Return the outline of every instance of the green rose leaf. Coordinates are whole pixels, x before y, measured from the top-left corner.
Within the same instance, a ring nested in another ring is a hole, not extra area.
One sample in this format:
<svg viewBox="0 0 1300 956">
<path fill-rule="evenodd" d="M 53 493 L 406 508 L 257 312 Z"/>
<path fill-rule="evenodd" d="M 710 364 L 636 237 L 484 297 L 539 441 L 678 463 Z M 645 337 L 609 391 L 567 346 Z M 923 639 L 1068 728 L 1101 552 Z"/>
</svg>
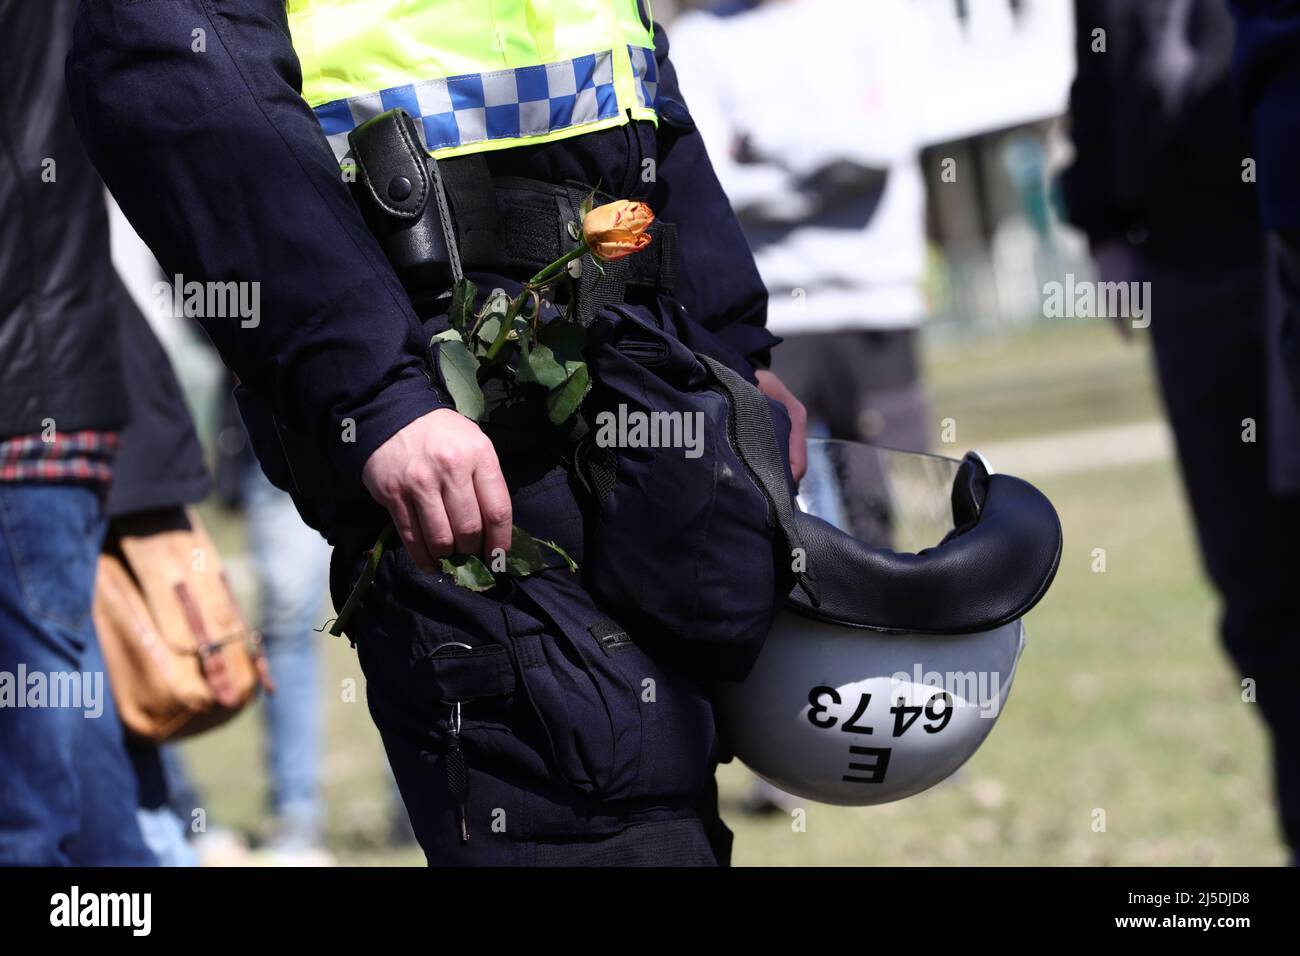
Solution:
<svg viewBox="0 0 1300 956">
<path fill-rule="evenodd" d="M 562 386 L 569 374 L 563 366 L 556 358 L 550 347 L 540 340 L 528 351 L 527 364 L 530 370 L 530 380 L 539 383 L 550 390 Z"/>
<path fill-rule="evenodd" d="M 504 315 L 492 314 L 482 322 L 477 331 L 477 338 L 483 343 L 490 346 L 495 340 L 500 330 Z"/>
<path fill-rule="evenodd" d="M 512 525 L 512 537 L 510 549 L 505 556 L 505 572 L 518 577 L 524 577 L 548 568 L 541 548 L 549 548 L 561 556 L 571 571 L 577 570 L 577 564 L 554 542 L 537 540 L 517 525 Z M 476 555 L 453 555 L 440 561 L 441 570 L 450 576 L 456 585 L 478 592 L 490 589 L 496 583 L 492 570 Z"/>
<path fill-rule="evenodd" d="M 566 378 L 574 373 L 579 366 L 585 366 L 584 350 L 586 335 L 584 329 L 575 323 L 566 321 L 552 321 L 542 326 L 538 334 L 538 340 L 549 348 L 556 362 L 564 368 Z"/>
<path fill-rule="evenodd" d="M 520 356 L 515 376 L 516 382 L 524 384 L 539 384 L 530 362 L 530 337 L 524 334 L 519 341 Z"/>
<path fill-rule="evenodd" d="M 547 396 L 548 417 L 553 424 L 561 425 L 573 415 L 590 389 L 590 379 L 586 364 L 580 364 L 559 387 L 553 389 Z"/>
<path fill-rule="evenodd" d="M 515 524 L 512 528 L 512 537 L 510 549 L 506 556 L 506 567 L 508 572 L 520 578 L 541 570 L 546 567 L 538 541 Z"/>
<path fill-rule="evenodd" d="M 454 284 L 448 316 L 450 323 L 455 330 L 463 329 L 467 327 L 473 314 L 473 305 L 476 294 L 476 287 L 470 280 L 462 279 Z"/>
<path fill-rule="evenodd" d="M 478 421 L 484 413 L 485 405 L 483 393 L 477 380 L 478 362 L 462 341 L 449 339 L 439 342 L 438 361 L 443 380 L 454 401 L 457 411 L 471 420 Z"/>
<path fill-rule="evenodd" d="M 451 576 L 456 585 L 477 592 L 488 590 L 495 585 L 495 580 L 491 572 L 479 557 L 472 555 L 452 555 L 451 557 L 441 559 L 440 564 L 443 572 Z"/>
<path fill-rule="evenodd" d="M 446 341 L 463 341 L 461 333 L 455 329 L 448 329 L 433 336 L 431 340 L 431 344 Z"/>
</svg>

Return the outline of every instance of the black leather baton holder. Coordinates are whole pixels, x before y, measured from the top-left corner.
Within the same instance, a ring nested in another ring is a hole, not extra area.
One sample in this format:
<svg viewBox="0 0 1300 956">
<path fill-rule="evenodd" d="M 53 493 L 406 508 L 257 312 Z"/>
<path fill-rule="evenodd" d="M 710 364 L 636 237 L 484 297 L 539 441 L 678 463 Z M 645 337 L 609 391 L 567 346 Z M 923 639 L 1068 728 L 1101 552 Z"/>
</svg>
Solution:
<svg viewBox="0 0 1300 956">
<path fill-rule="evenodd" d="M 435 159 L 426 154 L 415 120 L 403 110 L 395 108 L 365 122 L 348 134 L 352 157 L 356 164 L 356 176 L 350 188 L 369 226 L 411 297 L 417 299 L 433 290 L 445 291 L 461 274 L 455 229 Z"/>
</svg>

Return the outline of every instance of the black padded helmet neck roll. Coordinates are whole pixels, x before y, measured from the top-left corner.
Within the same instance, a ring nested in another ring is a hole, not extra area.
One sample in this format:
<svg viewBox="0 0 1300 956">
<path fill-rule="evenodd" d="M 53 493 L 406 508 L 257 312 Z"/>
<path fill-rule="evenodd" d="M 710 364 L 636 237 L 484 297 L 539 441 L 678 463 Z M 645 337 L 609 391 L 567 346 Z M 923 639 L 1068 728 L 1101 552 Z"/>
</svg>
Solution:
<svg viewBox="0 0 1300 956">
<path fill-rule="evenodd" d="M 881 631 L 946 634 L 986 631 L 1021 617 L 1039 601 L 1055 576 L 1062 550 L 1062 533 L 1058 516 L 1048 499 L 1029 483 L 1008 475 L 990 474 L 980 456 L 968 453 L 956 475 L 952 491 L 953 529 L 937 546 L 911 554 L 871 546 L 813 515 L 798 511 L 795 520 L 820 588 L 820 601 L 815 606 L 797 586 L 787 597 L 786 606 L 797 613 L 828 622 Z"/>
</svg>

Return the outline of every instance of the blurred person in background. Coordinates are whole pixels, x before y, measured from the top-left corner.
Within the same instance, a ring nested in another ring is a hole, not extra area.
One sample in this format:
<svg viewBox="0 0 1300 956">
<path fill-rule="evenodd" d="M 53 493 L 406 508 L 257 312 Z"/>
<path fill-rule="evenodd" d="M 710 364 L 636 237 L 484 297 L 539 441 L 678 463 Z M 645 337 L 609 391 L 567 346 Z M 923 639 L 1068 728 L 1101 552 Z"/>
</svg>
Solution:
<svg viewBox="0 0 1300 956">
<path fill-rule="evenodd" d="M 168 811 L 157 747 L 128 740 L 117 716 L 91 614 L 95 573 L 109 518 L 197 501 L 207 492 L 207 476 L 193 427 L 161 347 L 112 268 L 105 194 L 71 124 L 62 72 L 76 6 L 71 0 L 40 4 L 0 0 L 0 268 L 0 364 L 5 369 L 4 402 L 0 404 L 0 666 L 14 693 L 28 695 L 32 675 L 45 675 L 52 693 L 59 675 L 78 674 L 99 692 L 101 708 L 52 700 L 36 702 L 0 698 L 0 864 L 146 865 L 188 863 L 180 822 Z"/>
<path fill-rule="evenodd" d="M 222 388 L 223 403 L 216 446 L 218 495 L 224 506 L 242 512 L 247 523 L 254 574 L 260 585 L 259 622 L 276 693 L 267 697 L 264 706 L 266 758 L 271 783 L 269 837 L 259 850 L 268 862 L 280 865 L 334 865 L 325 840 L 326 811 L 322 790 L 324 696 L 322 692 L 322 637 L 317 621 L 326 605 L 330 546 L 301 519 L 290 495 L 270 483 L 257 461 L 230 388 Z M 392 814 L 391 843 L 410 844 L 414 839 L 407 814 L 389 774 Z M 230 847 L 224 832 L 214 844 L 214 862 L 237 862 L 241 857 L 239 849 Z M 189 801 L 199 803 L 191 787 Z"/>
<path fill-rule="evenodd" d="M 910 0 L 727 0 L 675 20 L 671 34 L 681 83 L 722 184 L 742 224 L 769 295 L 768 328 L 785 340 L 773 353 L 773 369 L 807 408 L 810 432 L 913 451 L 926 449 L 926 402 L 919 379 L 918 330 L 926 312 L 922 286 L 926 257 L 924 182 L 920 162 L 921 37 Z M 746 800 L 747 810 L 760 813 L 792 809 L 800 801 L 757 779 Z M 754 69 L 762 61 L 781 62 L 780 70 Z M 824 490 L 805 486 L 802 494 L 816 496 Z"/>
<path fill-rule="evenodd" d="M 146 513 L 186 507 L 201 502 L 212 487 L 203 452 L 178 381 L 164 349 L 148 323 L 118 280 L 116 312 L 122 365 L 129 406 L 128 420 L 122 431 L 106 505 L 108 522 Z M 161 866 L 193 866 L 198 862 L 187 841 L 188 812 L 181 814 L 175 809 L 165 747 L 127 735 L 127 746 L 139 783 L 137 816 L 146 842 Z"/>
<path fill-rule="evenodd" d="M 322 692 L 321 635 L 318 630 L 326 604 L 330 547 L 326 541 L 302 521 L 289 494 L 270 484 L 253 454 L 230 389 L 226 389 L 218 447 L 218 477 L 223 503 L 245 513 L 255 576 L 260 586 L 259 623 L 275 692 L 264 703 L 266 757 L 271 785 L 270 835 L 263 848 L 274 862 L 290 865 L 330 865 L 334 860 L 324 846 L 325 811 L 321 785 L 324 703 Z"/>
<path fill-rule="evenodd" d="M 220 390 L 223 400 L 215 449 L 217 498 L 223 506 L 245 513 L 254 576 L 260 585 L 259 631 L 275 691 L 262 698 L 266 760 L 270 786 L 270 815 L 258 854 L 265 864 L 293 866 L 327 866 L 335 863 L 324 840 L 325 813 L 321 791 L 322 705 L 318 621 L 325 607 L 329 546 L 301 521 L 289 495 L 269 484 L 256 463 L 228 387 Z M 185 820 L 206 802 L 192 778 L 179 745 L 164 745 L 160 792 L 167 795 L 170 812 Z M 191 835 L 192 850 L 201 865 L 245 865 L 254 860 L 243 837 L 210 819 L 201 832 Z"/>
<path fill-rule="evenodd" d="M 926 401 L 919 381 L 917 333 L 926 311 L 922 288 L 926 257 L 924 183 L 920 165 L 922 73 L 918 51 L 925 48 L 911 0 L 725 0 L 703 11 L 685 14 L 672 24 L 674 54 L 682 86 L 724 189 L 740 219 L 769 295 L 768 328 L 785 339 L 773 356 L 773 369 L 806 406 L 810 422 L 831 437 L 917 451 L 926 449 Z M 781 69 L 763 70 L 755 64 L 780 61 Z"/>
<path fill-rule="evenodd" d="M 1285 688 L 1300 672 L 1300 609 L 1293 598 L 1300 560 L 1271 544 L 1300 536 L 1300 416 L 1277 359 L 1265 265 L 1266 252 L 1253 182 L 1243 175 L 1243 159 L 1251 153 L 1234 109 L 1229 71 L 1233 42 L 1232 22 L 1225 0 L 1079 0 L 1076 7 L 1078 72 L 1071 96 L 1072 135 L 1077 158 L 1063 176 L 1064 195 L 1071 220 L 1087 233 L 1102 281 L 1150 281 L 1149 320 L 1157 371 L 1207 572 L 1222 601 L 1221 636 L 1243 679 L 1243 700 L 1256 700 L 1271 732 L 1281 825 L 1293 856 L 1300 850 L 1300 720 Z M 1121 332 L 1131 336 L 1127 319 L 1121 319 Z"/>
</svg>

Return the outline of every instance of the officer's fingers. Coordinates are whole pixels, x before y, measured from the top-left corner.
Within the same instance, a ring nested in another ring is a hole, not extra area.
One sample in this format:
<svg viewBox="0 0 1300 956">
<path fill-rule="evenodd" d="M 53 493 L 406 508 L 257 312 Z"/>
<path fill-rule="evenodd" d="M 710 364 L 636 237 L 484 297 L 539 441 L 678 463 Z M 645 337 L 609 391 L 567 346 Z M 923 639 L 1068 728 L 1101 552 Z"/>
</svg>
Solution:
<svg viewBox="0 0 1300 956">
<path fill-rule="evenodd" d="M 438 559 L 453 553 L 455 543 L 439 486 L 431 482 L 415 487 L 412 492 L 413 506 L 428 555 L 426 570 L 433 570 Z"/>
<path fill-rule="evenodd" d="M 409 507 L 405 498 L 399 495 L 387 500 L 386 506 L 398 535 L 410 556 L 417 566 L 426 570 L 432 570 L 433 560 L 429 553 L 415 512 Z"/>
<path fill-rule="evenodd" d="M 449 475 L 442 485 L 442 497 L 454 542 L 456 554 L 477 555 L 482 553 L 483 541 L 482 536 L 483 524 L 476 495 L 474 489 L 472 473 L 456 480 Z"/>
<path fill-rule="evenodd" d="M 800 481 L 806 472 L 807 460 L 807 444 L 806 433 L 807 413 L 805 407 L 777 376 L 768 370 L 760 370 L 755 373 L 759 389 L 765 395 L 783 405 L 787 411 L 791 424 L 789 444 L 789 457 L 793 476 L 796 482 Z"/>
<path fill-rule="evenodd" d="M 789 443 L 789 454 L 792 473 L 796 483 L 802 480 L 807 468 L 807 434 L 806 415 L 802 405 L 798 405 L 798 414 L 794 414 L 792 409 L 792 424 Z"/>
<path fill-rule="evenodd" d="M 801 481 L 807 471 L 807 452 L 806 433 L 803 428 L 792 428 L 790 439 L 789 455 L 792 473 L 796 483 Z"/>
<path fill-rule="evenodd" d="M 807 409 L 782 383 L 780 393 L 774 397 L 785 407 L 790 418 L 793 431 L 802 436 L 806 436 L 807 418 Z"/>
<path fill-rule="evenodd" d="M 503 552 L 508 552 L 511 542 L 512 520 L 512 507 L 507 486 L 494 453 L 490 460 L 481 463 L 474 476 L 474 487 L 483 524 L 483 543 L 485 554 L 490 557 L 499 549 Z"/>
</svg>

